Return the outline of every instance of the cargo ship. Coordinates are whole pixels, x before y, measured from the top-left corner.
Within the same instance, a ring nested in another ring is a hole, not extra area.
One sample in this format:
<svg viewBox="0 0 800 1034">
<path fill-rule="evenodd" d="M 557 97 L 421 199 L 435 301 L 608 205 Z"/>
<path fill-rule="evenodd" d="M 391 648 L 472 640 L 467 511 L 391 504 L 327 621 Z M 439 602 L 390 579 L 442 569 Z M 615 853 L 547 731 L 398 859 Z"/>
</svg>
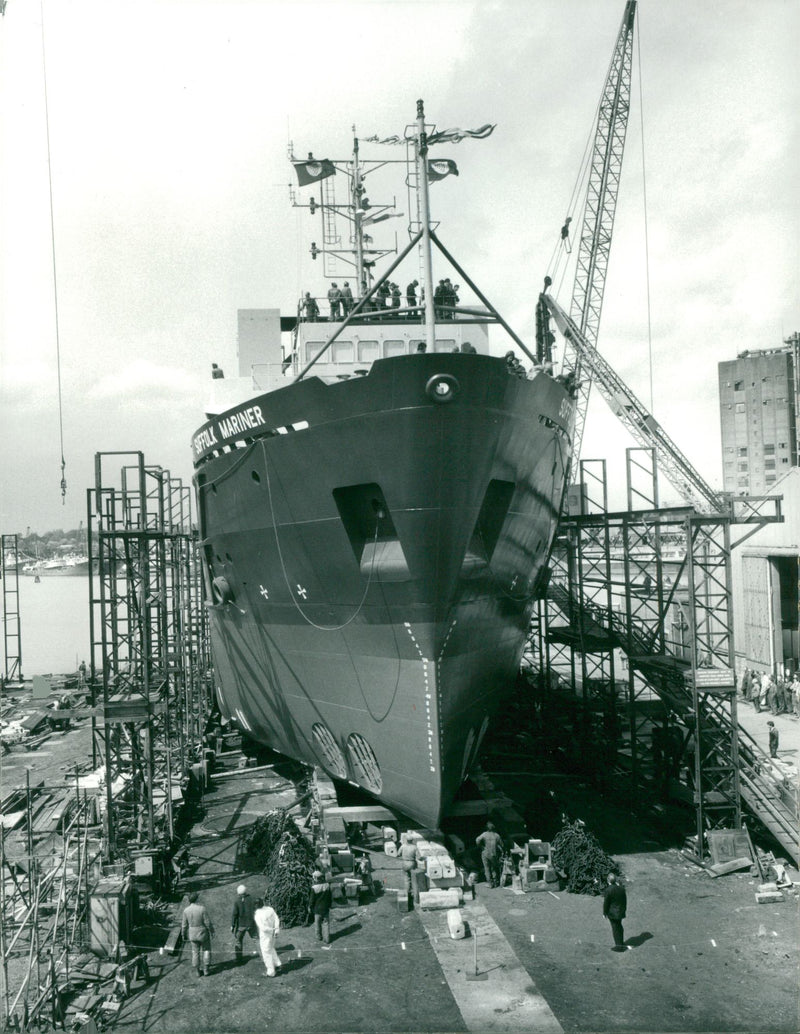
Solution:
<svg viewBox="0 0 800 1034">
<path fill-rule="evenodd" d="M 321 197 L 293 203 L 321 211 L 321 248 L 312 243 L 313 258 L 345 255 L 331 234 L 332 213 L 347 214 L 352 274 L 335 280 L 354 284 L 352 300 L 303 294 L 297 311 L 283 316 L 275 309 L 239 311 L 239 376 L 216 376 L 205 422 L 193 436 L 194 473 L 218 702 L 221 713 L 254 740 L 366 790 L 374 799 L 428 827 L 437 827 L 475 761 L 490 720 L 513 690 L 535 600 L 544 592 L 550 552 L 569 472 L 575 403 L 573 384 L 554 374 L 547 327 L 529 351 L 441 242 L 429 212 L 429 182 L 455 163 L 430 156 L 434 144 L 487 132 L 435 131 L 418 102 L 416 121 L 390 142 L 404 144 L 412 212 L 408 241 L 381 276 L 371 233 L 388 208 L 369 204 L 366 177 L 386 160 L 364 161 L 357 137 L 347 161 L 293 160 L 301 187 L 319 182 Z M 433 250 L 439 263 L 453 269 L 470 301 L 462 303 L 448 276 L 433 286 Z M 511 347 L 490 345 L 489 331 L 509 333 Z M 348 197 L 337 204 L 332 187 L 344 179 Z"/>
</svg>

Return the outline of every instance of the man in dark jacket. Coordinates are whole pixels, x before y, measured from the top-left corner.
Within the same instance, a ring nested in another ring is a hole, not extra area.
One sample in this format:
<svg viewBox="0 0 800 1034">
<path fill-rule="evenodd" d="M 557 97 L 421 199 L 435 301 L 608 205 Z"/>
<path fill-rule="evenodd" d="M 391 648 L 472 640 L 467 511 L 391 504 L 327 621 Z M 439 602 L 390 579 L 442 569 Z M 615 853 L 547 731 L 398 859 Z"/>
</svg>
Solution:
<svg viewBox="0 0 800 1034">
<path fill-rule="evenodd" d="M 235 957 L 237 962 L 241 962 L 243 957 L 243 944 L 245 935 L 248 934 L 256 940 L 258 934 L 253 917 L 256 909 L 255 901 L 247 891 L 246 886 L 242 884 L 237 887 L 237 896 L 233 906 L 231 922 L 231 931 L 235 939 Z"/>
<path fill-rule="evenodd" d="M 627 897 L 624 888 L 617 883 L 615 874 L 610 873 L 607 880 L 608 885 L 604 893 L 603 913 L 610 922 L 614 940 L 614 951 L 619 952 L 625 951 L 623 927 L 622 921 L 626 916 Z"/>
<path fill-rule="evenodd" d="M 323 940 L 326 944 L 330 943 L 330 934 L 329 917 L 332 901 L 331 887 L 320 870 L 313 871 L 309 905 L 309 911 L 313 916 L 317 940 Z"/>
<path fill-rule="evenodd" d="M 777 758 L 778 754 L 779 740 L 779 732 L 773 721 L 768 721 L 769 750 L 771 758 Z"/>
</svg>

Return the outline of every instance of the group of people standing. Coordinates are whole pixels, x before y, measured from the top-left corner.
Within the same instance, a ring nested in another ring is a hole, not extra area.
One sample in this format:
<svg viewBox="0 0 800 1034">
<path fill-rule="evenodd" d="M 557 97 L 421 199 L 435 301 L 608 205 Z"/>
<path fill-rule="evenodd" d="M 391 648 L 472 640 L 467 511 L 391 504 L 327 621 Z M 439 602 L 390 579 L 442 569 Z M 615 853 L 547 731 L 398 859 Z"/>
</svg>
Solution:
<svg viewBox="0 0 800 1034">
<path fill-rule="evenodd" d="M 246 935 L 258 940 L 260 950 L 268 976 L 274 977 L 281 964 L 275 946 L 275 941 L 280 928 L 280 920 L 273 908 L 262 898 L 252 898 L 244 884 L 237 887 L 237 896 L 233 906 L 231 922 L 231 932 L 234 937 L 236 962 L 243 962 L 244 940 Z M 198 976 L 209 976 L 211 964 L 211 946 L 215 931 L 213 923 L 204 905 L 198 901 L 198 892 L 191 892 L 182 919 L 182 937 L 191 946 L 192 964 Z"/>
<path fill-rule="evenodd" d="M 264 897 L 252 897 L 242 883 L 238 888 L 231 915 L 231 932 L 234 938 L 235 958 L 238 964 L 244 961 L 244 942 L 246 937 L 257 940 L 267 976 L 274 977 L 281 966 L 275 943 L 281 927 L 279 916 Z M 198 899 L 198 892 L 191 892 L 182 919 L 182 937 L 191 946 L 192 964 L 198 976 L 208 976 L 210 972 L 212 939 L 215 933 L 214 926 L 206 908 Z M 321 871 L 315 870 L 312 875 L 312 883 L 309 895 L 309 919 L 313 918 L 317 939 L 329 944 L 330 940 L 329 920 L 332 903 L 332 888 Z"/>
<path fill-rule="evenodd" d="M 460 285 L 453 285 L 449 279 L 441 279 L 435 289 L 433 298 L 435 318 L 446 320 L 454 319 L 456 315 L 454 309 L 458 305 Z"/>
<path fill-rule="evenodd" d="M 741 698 L 753 704 L 756 713 L 767 710 L 773 715 L 790 714 L 800 717 L 800 676 L 796 672 L 793 677 L 791 672 L 786 670 L 783 677 L 777 677 L 768 672 L 760 672 L 756 670 L 745 669 L 740 684 Z"/>
<path fill-rule="evenodd" d="M 350 283 L 346 280 L 341 287 L 334 281 L 327 293 L 330 322 L 339 321 L 348 317 L 356 304 Z M 434 308 L 436 320 L 455 319 L 455 308 L 458 304 L 460 284 L 453 285 L 449 279 L 441 279 L 434 291 Z M 363 307 L 364 312 L 388 311 L 401 309 L 402 295 L 401 289 L 397 283 L 385 280 L 378 287 L 376 292 Z M 406 308 L 414 311 L 405 313 L 407 318 L 418 319 L 425 297 L 424 288 L 420 289 L 419 281 L 415 278 L 406 286 L 405 297 Z M 320 319 L 319 301 L 306 291 L 301 301 L 302 316 L 307 321 L 316 321 Z M 361 297 L 369 293 L 367 280 L 361 282 Z"/>
</svg>

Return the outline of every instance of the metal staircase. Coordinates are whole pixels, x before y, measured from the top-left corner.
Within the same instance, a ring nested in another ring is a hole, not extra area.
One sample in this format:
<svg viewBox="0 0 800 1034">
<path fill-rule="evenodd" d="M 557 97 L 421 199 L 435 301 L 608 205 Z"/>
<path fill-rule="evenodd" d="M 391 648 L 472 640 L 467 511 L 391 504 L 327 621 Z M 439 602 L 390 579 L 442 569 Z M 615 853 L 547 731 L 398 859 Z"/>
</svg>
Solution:
<svg viewBox="0 0 800 1034">
<path fill-rule="evenodd" d="M 721 663 L 719 631 L 716 644 L 709 643 L 708 618 L 702 603 L 692 607 L 689 623 L 699 644 L 714 648 L 709 664 L 708 651 L 700 651 L 702 664 L 680 657 L 664 632 L 671 595 L 655 594 L 658 604 L 649 616 L 636 611 L 640 600 L 630 598 L 644 595 L 635 573 L 620 580 L 621 591 L 612 605 L 596 591 L 597 579 L 582 586 L 572 574 L 581 567 L 579 549 L 570 563 L 556 557 L 547 595 L 547 637 L 556 642 L 568 642 L 578 655 L 584 678 L 599 667 L 608 668 L 614 678 L 614 661 L 601 665 L 596 656 L 620 651 L 627 657 L 630 681 L 636 676 L 648 692 L 631 692 L 628 696 L 633 774 L 643 783 L 653 774 L 644 761 L 643 731 L 636 727 L 635 704 L 644 697 L 656 697 L 671 711 L 691 721 L 695 748 L 695 761 L 692 790 L 698 818 L 698 834 L 713 828 L 741 826 L 740 800 L 797 863 L 800 859 L 798 844 L 798 800 L 796 787 L 790 788 L 757 743 L 737 722 L 735 687 L 715 684 L 728 681 L 727 667 Z M 580 517 L 570 522 L 578 534 L 560 539 L 562 550 L 576 547 L 579 535 Z M 694 547 L 708 559 L 709 547 L 704 534 L 694 536 Z M 710 518 L 696 515 L 687 519 L 708 526 Z M 596 527 L 601 515 L 593 515 L 583 523 Z M 719 600 L 709 599 L 709 610 L 719 610 Z M 692 544 L 690 540 L 686 565 L 692 565 Z M 702 582 L 708 582 L 708 571 L 701 571 Z"/>
</svg>

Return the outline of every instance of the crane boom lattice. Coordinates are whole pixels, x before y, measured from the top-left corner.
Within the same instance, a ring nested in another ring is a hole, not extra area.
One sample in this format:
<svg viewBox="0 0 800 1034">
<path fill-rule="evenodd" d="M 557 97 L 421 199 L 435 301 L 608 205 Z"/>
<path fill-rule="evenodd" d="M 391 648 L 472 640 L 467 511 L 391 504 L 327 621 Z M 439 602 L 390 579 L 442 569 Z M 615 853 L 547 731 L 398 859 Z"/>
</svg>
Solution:
<svg viewBox="0 0 800 1034">
<path fill-rule="evenodd" d="M 565 344 L 580 361 L 583 376 L 596 379 L 601 394 L 613 412 L 640 445 L 655 448 L 660 468 L 685 500 L 701 513 L 718 513 L 724 510 L 723 502 L 669 437 L 664 429 L 580 330 L 574 321 L 550 295 L 544 295 L 544 299 L 564 338 Z"/>
<path fill-rule="evenodd" d="M 636 0 L 628 0 L 600 102 L 590 168 L 585 209 L 578 253 L 570 314 L 590 348 L 596 348 L 621 172 L 630 105 L 633 40 Z M 576 477 L 592 379 L 591 369 L 583 369 L 583 354 L 565 345 L 562 368 L 564 373 L 574 372 L 579 383 L 576 410 L 572 476 Z"/>
</svg>

